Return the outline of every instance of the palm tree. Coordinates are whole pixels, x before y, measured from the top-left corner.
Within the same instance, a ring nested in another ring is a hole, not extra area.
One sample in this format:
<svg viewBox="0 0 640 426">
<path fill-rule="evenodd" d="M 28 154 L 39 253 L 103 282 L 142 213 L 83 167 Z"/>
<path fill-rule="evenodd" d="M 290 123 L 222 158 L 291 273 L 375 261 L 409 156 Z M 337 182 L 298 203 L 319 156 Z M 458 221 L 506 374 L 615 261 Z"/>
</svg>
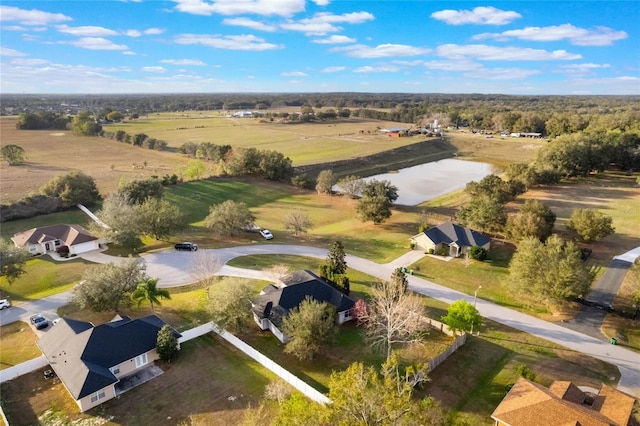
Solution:
<svg viewBox="0 0 640 426">
<path fill-rule="evenodd" d="M 131 294 L 132 299 L 137 302 L 138 308 L 145 301 L 149 301 L 153 312 L 154 312 L 154 303 L 161 306 L 160 299 L 170 299 L 170 295 L 168 290 L 156 287 L 159 278 L 154 278 L 142 277 L 139 282 L 136 289 Z"/>
</svg>

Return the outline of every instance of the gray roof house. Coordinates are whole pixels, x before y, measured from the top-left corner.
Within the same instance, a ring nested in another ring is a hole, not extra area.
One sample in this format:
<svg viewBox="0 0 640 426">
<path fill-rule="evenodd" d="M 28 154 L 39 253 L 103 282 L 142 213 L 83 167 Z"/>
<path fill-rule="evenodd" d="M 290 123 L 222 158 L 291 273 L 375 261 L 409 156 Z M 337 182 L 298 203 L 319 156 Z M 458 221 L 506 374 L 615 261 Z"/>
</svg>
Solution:
<svg viewBox="0 0 640 426">
<path fill-rule="evenodd" d="M 117 315 L 111 322 L 96 326 L 90 323 L 66 318 L 62 319 L 38 340 L 37 344 L 48 361 L 51 367 L 78 405 L 82 412 L 94 407 L 147 380 L 161 374 L 161 370 L 156 367 L 149 369 L 150 364 L 159 358 L 156 349 L 157 333 L 166 323 L 156 315 L 152 315 L 134 320 L 126 316 Z M 181 335 L 174 330 L 176 337 Z M 145 376 L 146 380 L 140 377 Z"/>
<path fill-rule="evenodd" d="M 25 247 L 31 253 L 35 255 L 40 254 L 45 254 L 49 252 L 54 252 L 62 246 L 68 247 L 69 254 L 80 254 L 89 251 L 99 249 L 100 241 L 80 225 L 72 224 L 59 224 L 35 228 L 15 234 L 11 239 L 17 247 Z"/>
<path fill-rule="evenodd" d="M 491 238 L 475 230 L 455 224 L 451 222 L 446 222 L 431 228 L 422 233 L 412 236 L 411 240 L 415 245 L 416 249 L 423 250 L 433 249 L 436 253 L 442 248 L 447 247 L 449 251 L 449 256 L 456 257 L 466 254 L 467 250 L 474 246 L 479 246 L 488 250 L 490 247 Z"/>
<path fill-rule="evenodd" d="M 259 297 L 252 302 L 252 310 L 255 321 L 263 331 L 269 329 L 282 343 L 286 343 L 288 338 L 281 330 L 283 318 L 287 316 L 290 310 L 296 308 L 308 296 L 319 302 L 326 302 L 334 306 L 337 312 L 337 322 L 341 324 L 352 319 L 351 310 L 355 304 L 354 300 L 326 283 L 321 278 L 309 271 L 297 271 L 286 281 L 285 286 L 280 288 L 270 285 L 264 289 Z"/>
</svg>

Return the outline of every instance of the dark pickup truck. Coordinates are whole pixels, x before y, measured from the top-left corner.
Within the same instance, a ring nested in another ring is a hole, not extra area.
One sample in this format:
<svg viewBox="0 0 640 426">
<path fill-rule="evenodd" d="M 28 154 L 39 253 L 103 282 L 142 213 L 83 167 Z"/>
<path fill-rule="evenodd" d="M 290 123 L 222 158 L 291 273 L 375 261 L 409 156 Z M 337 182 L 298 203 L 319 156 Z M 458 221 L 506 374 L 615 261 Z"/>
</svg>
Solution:
<svg viewBox="0 0 640 426">
<path fill-rule="evenodd" d="M 182 242 L 184 243 L 179 243 L 175 245 L 175 249 L 178 250 L 197 251 L 198 247 L 197 244 L 188 242 Z"/>
</svg>

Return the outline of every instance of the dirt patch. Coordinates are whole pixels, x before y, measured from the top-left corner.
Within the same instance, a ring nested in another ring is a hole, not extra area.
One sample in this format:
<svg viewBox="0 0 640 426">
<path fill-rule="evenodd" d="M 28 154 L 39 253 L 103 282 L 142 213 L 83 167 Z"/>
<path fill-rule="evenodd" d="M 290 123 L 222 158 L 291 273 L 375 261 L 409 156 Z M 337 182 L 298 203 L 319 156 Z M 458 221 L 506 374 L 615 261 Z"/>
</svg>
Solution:
<svg viewBox="0 0 640 426">
<path fill-rule="evenodd" d="M 50 133 L 50 136 L 54 136 L 58 137 L 61 136 L 65 136 L 65 133 L 61 132 L 56 132 L 58 133 Z"/>
</svg>

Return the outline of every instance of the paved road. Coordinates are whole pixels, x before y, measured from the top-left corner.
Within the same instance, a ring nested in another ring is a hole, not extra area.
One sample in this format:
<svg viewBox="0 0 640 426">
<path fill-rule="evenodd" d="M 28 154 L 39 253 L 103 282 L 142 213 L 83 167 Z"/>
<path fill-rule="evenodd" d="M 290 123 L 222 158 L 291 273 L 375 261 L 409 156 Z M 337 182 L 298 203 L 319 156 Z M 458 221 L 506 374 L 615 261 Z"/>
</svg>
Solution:
<svg viewBox="0 0 640 426">
<path fill-rule="evenodd" d="M 622 376 L 617 388 L 640 398 L 640 354 L 631 351 L 619 346 L 610 345 L 601 340 L 569 329 L 492 303 L 478 298 L 476 307 L 484 317 L 610 363 L 618 367 Z M 241 256 L 260 254 L 286 254 L 322 258 L 326 258 L 327 250 L 313 247 L 271 244 L 264 244 L 212 250 L 202 250 L 198 252 L 177 252 L 169 250 L 142 256 L 147 266 L 147 273 L 151 276 L 160 277 L 159 286 L 176 286 L 195 282 L 194 269 L 197 254 L 215 256 L 223 267 L 218 270 L 218 276 L 227 273 L 256 277 L 261 273 L 254 271 L 250 272 L 225 265 L 230 259 Z M 350 255 L 346 258 L 349 267 L 369 274 L 380 279 L 389 279 L 394 268 L 403 265 L 408 265 L 420 256 L 416 250 L 407 254 L 401 259 L 385 264 L 380 264 L 361 258 Z M 463 298 L 472 303 L 474 297 L 414 276 L 408 276 L 410 289 L 448 304 Z M 63 294 L 58 301 L 43 299 L 47 303 L 64 305 L 68 296 Z M 30 307 L 26 304 L 8 310 L 19 309 L 30 312 Z"/>
</svg>

